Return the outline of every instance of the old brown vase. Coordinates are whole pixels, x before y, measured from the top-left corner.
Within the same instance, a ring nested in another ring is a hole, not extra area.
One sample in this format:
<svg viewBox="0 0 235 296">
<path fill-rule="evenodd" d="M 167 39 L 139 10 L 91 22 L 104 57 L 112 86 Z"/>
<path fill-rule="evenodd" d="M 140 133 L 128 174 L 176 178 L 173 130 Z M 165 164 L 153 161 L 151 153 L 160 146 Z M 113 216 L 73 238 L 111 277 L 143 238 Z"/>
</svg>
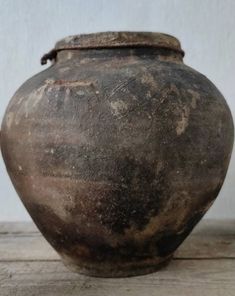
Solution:
<svg viewBox="0 0 235 296">
<path fill-rule="evenodd" d="M 11 99 L 2 123 L 2 153 L 8 172 L 17 192 L 32 218 L 44 236 L 60 255 L 64 263 L 75 271 L 95 276 L 108 277 L 137 275 L 155 271 L 170 259 L 175 251 L 212 204 L 219 192 L 227 171 L 233 144 L 233 124 L 231 114 L 223 96 L 207 78 L 183 63 L 183 52 L 177 39 L 166 34 L 137 32 L 107 32 L 68 37 L 58 42 L 52 51 L 42 57 L 41 63 L 45 64 L 49 58 L 52 62 L 51 66 L 24 83 Z"/>
</svg>

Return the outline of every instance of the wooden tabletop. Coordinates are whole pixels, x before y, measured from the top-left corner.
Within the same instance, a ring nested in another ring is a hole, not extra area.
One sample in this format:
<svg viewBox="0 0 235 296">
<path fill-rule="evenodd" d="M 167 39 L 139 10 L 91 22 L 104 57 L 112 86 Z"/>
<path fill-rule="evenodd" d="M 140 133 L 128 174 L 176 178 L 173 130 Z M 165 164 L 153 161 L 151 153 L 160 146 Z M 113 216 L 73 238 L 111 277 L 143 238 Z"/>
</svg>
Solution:
<svg viewBox="0 0 235 296">
<path fill-rule="evenodd" d="M 203 220 L 178 250 L 172 262 L 165 268 L 157 272 L 148 275 L 128 278 L 110 279 L 94 278 L 72 273 L 66 269 L 60 261 L 58 256 L 41 235 L 32 223 L 0 223 L 0 296 L 7 296 L 15 295 L 20 296 L 30 296 L 34 295 L 53 296 L 72 295 L 91 296 L 172 296 L 235 296 L 235 220 L 222 221 L 218 220 Z"/>
</svg>

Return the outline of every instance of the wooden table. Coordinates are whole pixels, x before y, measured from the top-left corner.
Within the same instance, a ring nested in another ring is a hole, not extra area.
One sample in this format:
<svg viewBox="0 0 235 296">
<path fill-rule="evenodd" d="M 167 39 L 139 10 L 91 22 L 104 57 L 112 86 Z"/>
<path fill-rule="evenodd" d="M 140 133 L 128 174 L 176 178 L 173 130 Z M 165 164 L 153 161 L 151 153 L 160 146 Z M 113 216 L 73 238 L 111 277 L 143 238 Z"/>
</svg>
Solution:
<svg viewBox="0 0 235 296">
<path fill-rule="evenodd" d="M 165 268 L 158 272 L 143 276 L 119 279 L 106 279 L 89 277 L 72 273 L 66 269 L 60 261 L 57 255 L 43 238 L 32 223 L 0 223 L 0 296 L 6 296 L 52 295 L 59 296 L 65 295 L 100 296 L 165 296 L 235 296 L 235 220 L 222 221 L 208 220 L 203 220 L 176 253 L 173 261 Z"/>
</svg>

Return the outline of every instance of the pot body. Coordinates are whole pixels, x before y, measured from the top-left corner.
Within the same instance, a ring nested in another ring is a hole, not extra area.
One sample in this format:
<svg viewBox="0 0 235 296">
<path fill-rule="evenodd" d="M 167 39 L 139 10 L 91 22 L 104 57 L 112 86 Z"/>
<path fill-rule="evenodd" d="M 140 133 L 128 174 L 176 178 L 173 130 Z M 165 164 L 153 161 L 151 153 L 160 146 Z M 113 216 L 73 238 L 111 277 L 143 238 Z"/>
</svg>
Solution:
<svg viewBox="0 0 235 296">
<path fill-rule="evenodd" d="M 41 232 L 62 257 L 63 261 L 77 271 L 97 276 L 125 276 L 145 273 L 155 270 L 168 260 L 215 200 L 222 185 L 227 171 L 233 143 L 233 125 L 231 115 L 223 96 L 207 78 L 184 64 L 180 53 L 170 50 L 155 48 L 142 47 L 138 48 L 107 48 L 75 50 L 71 49 L 62 50 L 57 53 L 56 62 L 49 68 L 30 79 L 16 92 L 7 109 L 2 125 L 2 153 L 10 177 L 21 199 Z"/>
</svg>

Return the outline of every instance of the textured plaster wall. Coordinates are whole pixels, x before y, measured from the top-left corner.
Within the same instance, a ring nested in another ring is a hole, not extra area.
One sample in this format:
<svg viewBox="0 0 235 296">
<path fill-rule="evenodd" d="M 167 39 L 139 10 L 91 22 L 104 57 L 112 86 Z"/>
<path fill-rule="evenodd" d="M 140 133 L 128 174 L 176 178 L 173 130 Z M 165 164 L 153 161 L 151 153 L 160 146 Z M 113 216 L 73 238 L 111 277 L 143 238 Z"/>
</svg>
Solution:
<svg viewBox="0 0 235 296">
<path fill-rule="evenodd" d="M 185 63 L 193 67 L 203 73 L 212 80 L 224 95 L 235 117 L 235 18 L 234 14 L 235 8 L 235 1 L 229 0 L 104 0 L 0 0 L 0 120 L 1 120 L 9 100 L 15 91 L 25 80 L 43 69 L 39 63 L 40 56 L 53 47 L 54 42 L 67 35 L 80 33 L 113 30 L 125 30 L 156 31 L 168 33 L 174 35 L 180 39 L 183 47 L 186 52 Z M 2 159 L 0 159 L 0 220 L 26 220 L 30 219 L 15 192 L 6 173 Z M 215 218 L 235 218 L 235 158 L 233 157 L 224 186 L 216 202 L 206 217 Z"/>
</svg>

